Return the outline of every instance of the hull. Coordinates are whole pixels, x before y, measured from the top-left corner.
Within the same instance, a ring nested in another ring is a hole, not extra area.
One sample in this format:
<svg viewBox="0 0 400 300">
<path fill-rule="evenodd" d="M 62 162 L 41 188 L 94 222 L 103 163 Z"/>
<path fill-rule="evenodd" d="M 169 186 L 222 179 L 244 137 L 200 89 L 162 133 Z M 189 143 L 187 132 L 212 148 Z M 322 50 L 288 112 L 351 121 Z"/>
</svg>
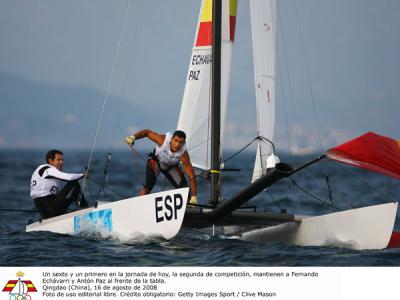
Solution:
<svg viewBox="0 0 400 300">
<path fill-rule="evenodd" d="M 188 188 L 183 188 L 130 198 L 113 202 L 103 202 L 97 206 L 73 212 L 31 224 L 26 227 L 26 232 L 39 231 L 48 231 L 63 234 L 98 233 L 106 237 L 108 236 L 122 240 L 158 238 L 171 239 L 178 233 L 181 227 L 188 198 Z"/>
<path fill-rule="evenodd" d="M 320 216 L 299 218 L 301 222 L 290 222 L 260 229 L 252 230 L 245 232 L 240 235 L 240 239 L 248 241 L 260 242 L 277 241 L 284 242 L 290 244 L 304 246 L 335 246 L 346 247 L 359 250 L 372 249 L 382 249 L 387 247 L 392 234 L 395 221 L 398 203 L 389 203 L 333 213 Z"/>
</svg>

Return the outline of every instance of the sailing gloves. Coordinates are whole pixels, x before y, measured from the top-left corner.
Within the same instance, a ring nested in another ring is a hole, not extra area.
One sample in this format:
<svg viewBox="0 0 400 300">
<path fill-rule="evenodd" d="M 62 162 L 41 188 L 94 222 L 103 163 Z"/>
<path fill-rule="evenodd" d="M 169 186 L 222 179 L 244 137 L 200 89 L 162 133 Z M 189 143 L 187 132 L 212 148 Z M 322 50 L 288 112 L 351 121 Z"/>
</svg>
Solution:
<svg viewBox="0 0 400 300">
<path fill-rule="evenodd" d="M 189 203 L 189 204 L 194 205 L 198 204 L 197 203 L 197 196 L 191 196 Z"/>
<path fill-rule="evenodd" d="M 126 143 L 130 146 L 132 147 L 134 144 L 134 142 L 136 139 L 134 135 L 130 135 L 132 136 L 127 136 L 125 139 L 125 143 Z"/>
</svg>

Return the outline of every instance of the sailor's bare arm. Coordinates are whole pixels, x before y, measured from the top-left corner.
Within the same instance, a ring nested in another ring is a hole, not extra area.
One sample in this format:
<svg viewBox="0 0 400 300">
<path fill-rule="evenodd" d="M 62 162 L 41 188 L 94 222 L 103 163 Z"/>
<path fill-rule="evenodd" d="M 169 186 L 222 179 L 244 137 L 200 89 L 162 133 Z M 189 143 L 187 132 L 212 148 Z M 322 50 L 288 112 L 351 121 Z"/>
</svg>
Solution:
<svg viewBox="0 0 400 300">
<path fill-rule="evenodd" d="M 157 133 L 148 129 L 144 129 L 139 131 L 134 134 L 135 139 L 141 139 L 146 137 L 155 143 L 159 146 L 161 146 L 163 143 L 165 139 L 165 135 Z"/>
<path fill-rule="evenodd" d="M 181 158 L 186 175 L 187 174 L 191 191 L 192 196 L 197 196 L 197 186 L 195 174 L 193 167 L 191 163 L 189 155 L 187 151 L 185 151 Z"/>
</svg>

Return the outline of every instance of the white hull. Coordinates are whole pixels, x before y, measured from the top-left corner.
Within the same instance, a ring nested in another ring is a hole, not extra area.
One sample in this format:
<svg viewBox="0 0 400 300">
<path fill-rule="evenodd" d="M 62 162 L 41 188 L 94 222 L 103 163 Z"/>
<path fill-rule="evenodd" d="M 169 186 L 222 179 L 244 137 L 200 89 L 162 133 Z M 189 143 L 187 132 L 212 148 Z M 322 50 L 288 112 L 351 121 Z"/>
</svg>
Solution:
<svg viewBox="0 0 400 300">
<path fill-rule="evenodd" d="M 155 238 L 160 237 L 166 239 L 171 239 L 178 233 L 181 227 L 188 198 L 188 187 L 179 189 L 130 198 L 113 202 L 104 202 L 99 204 L 97 208 L 93 207 L 73 212 L 31 224 L 26 227 L 26 232 L 35 231 L 47 231 L 64 234 L 78 234 L 84 232 L 94 233 L 99 233 L 103 236 L 108 236 L 122 240 Z"/>
<path fill-rule="evenodd" d="M 359 250 L 370 249 L 382 249 L 387 247 L 392 233 L 395 221 L 398 203 L 389 203 L 333 213 L 320 216 L 302 218 L 300 222 L 292 222 L 250 231 L 243 233 L 240 238 L 243 240 L 259 242 L 278 241 L 290 244 L 304 246 L 337 246 L 350 248 Z"/>
</svg>

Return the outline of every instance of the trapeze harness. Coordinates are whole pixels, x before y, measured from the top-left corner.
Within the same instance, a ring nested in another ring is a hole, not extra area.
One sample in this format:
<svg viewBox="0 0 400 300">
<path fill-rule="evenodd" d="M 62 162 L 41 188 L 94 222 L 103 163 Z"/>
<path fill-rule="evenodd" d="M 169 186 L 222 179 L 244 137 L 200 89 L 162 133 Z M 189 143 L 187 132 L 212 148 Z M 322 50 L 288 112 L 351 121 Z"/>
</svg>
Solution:
<svg viewBox="0 0 400 300">
<path fill-rule="evenodd" d="M 66 213 L 69 205 L 74 202 L 81 207 L 87 207 L 87 203 L 83 195 L 78 179 L 82 178 L 84 174 L 71 174 L 62 172 L 53 166 L 47 164 L 39 166 L 33 173 L 31 179 L 30 195 L 43 218 L 48 218 L 60 215 Z M 63 188 L 63 182 L 67 182 Z M 80 201 L 78 201 L 79 195 L 81 195 Z"/>
<path fill-rule="evenodd" d="M 146 182 L 144 186 L 148 191 L 152 190 L 156 182 L 157 178 L 160 173 L 163 173 L 168 180 L 175 188 L 186 187 L 187 185 L 187 181 L 179 165 L 182 156 L 186 150 L 186 144 L 183 145 L 179 151 L 173 152 L 170 149 L 170 145 L 172 137 L 172 133 L 168 132 L 162 145 L 156 147 L 152 153 L 150 153 L 148 159 L 146 167 Z"/>
</svg>

